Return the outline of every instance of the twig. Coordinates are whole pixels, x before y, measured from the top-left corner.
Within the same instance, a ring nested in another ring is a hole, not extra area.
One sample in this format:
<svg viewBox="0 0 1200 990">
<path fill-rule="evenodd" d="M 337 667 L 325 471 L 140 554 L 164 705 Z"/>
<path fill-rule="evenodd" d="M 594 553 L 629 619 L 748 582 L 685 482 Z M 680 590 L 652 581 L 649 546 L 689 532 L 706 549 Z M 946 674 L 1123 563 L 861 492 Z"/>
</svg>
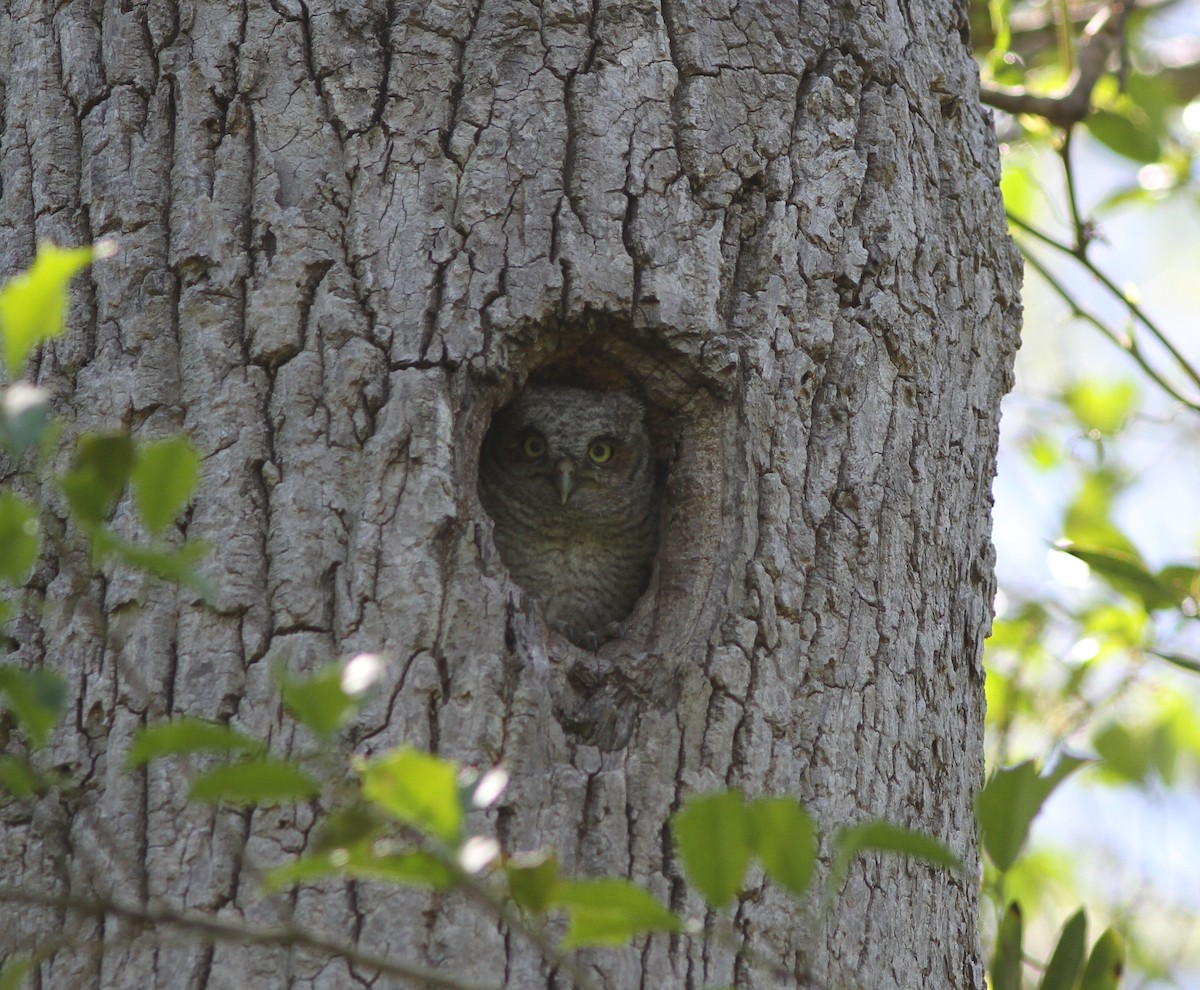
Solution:
<svg viewBox="0 0 1200 990">
<path fill-rule="evenodd" d="M 1133 359 L 1149 378 L 1173 399 L 1195 412 L 1200 412 L 1200 399 L 1190 398 L 1184 394 L 1149 363 L 1132 337 L 1120 335 L 1093 313 L 1084 309 L 1071 293 L 1050 273 L 1049 269 L 1026 249 L 1024 256 L 1029 265 L 1034 268 L 1047 284 L 1068 306 L 1073 316 L 1088 323 Z"/>
<path fill-rule="evenodd" d="M 1067 129 L 1084 119 L 1091 110 L 1091 94 L 1097 82 L 1106 70 L 1112 56 L 1121 50 L 1124 18 L 1124 3 L 1115 2 L 1096 13 L 1080 36 L 1077 63 L 1065 87 L 1056 93 L 1044 95 L 1030 93 L 1022 89 L 982 87 L 981 102 L 1012 114 L 1035 114 L 1058 126 Z"/>
<path fill-rule="evenodd" d="M 436 990 L 501 990 L 498 986 L 469 983 L 429 968 L 401 962 L 389 957 L 363 950 L 347 942 L 331 938 L 291 925 L 270 928 L 250 927 L 225 921 L 192 911 L 181 912 L 160 908 L 139 906 L 110 899 L 89 899 L 66 895 L 46 895 L 9 887 L 0 887 L 0 903 L 15 903 L 78 913 L 98 919 L 116 917 L 139 925 L 187 930 L 219 941 L 263 946 L 308 948 L 339 958 L 384 975 L 399 977 Z"/>
</svg>

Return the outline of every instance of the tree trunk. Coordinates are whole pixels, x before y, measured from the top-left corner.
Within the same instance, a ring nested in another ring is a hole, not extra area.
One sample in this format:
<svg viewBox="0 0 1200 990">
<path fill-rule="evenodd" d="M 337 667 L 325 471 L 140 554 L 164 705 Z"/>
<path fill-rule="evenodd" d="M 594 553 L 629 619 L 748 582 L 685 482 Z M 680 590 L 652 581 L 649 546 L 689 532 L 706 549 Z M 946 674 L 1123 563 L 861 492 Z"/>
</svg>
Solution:
<svg viewBox="0 0 1200 990">
<path fill-rule="evenodd" d="M 68 334 L 44 350 L 35 377 L 55 391 L 71 435 L 122 425 L 143 439 L 183 430 L 204 455 L 203 479 L 183 529 L 214 548 L 203 569 L 219 590 L 215 609 L 112 563 L 95 574 L 53 491 L 42 492 L 47 544 L 14 630 L 21 660 L 66 672 L 76 699 L 52 750 L 83 782 L 74 794 L 4 811 L 0 885 L 209 912 L 228 921 L 297 923 L 491 987 L 565 986 L 528 946 L 461 899 L 336 882 L 266 898 L 256 877 L 311 842 L 314 810 L 217 811 L 185 803 L 179 763 L 124 770 L 131 735 L 147 722 L 182 714 L 229 720 L 287 756 L 309 745 L 281 713 L 270 672 L 275 659 L 300 673 L 364 648 L 390 657 L 388 683 L 352 729 L 355 750 L 368 754 L 406 740 L 461 762 L 508 765 L 515 779 L 492 823 L 509 851 L 552 845 L 569 873 L 634 877 L 676 908 L 699 913 L 664 826 L 685 795 L 724 786 L 801 796 L 828 837 L 837 825 L 877 817 L 935 834 L 966 862 L 962 876 L 899 858 L 860 857 L 828 906 L 803 906 L 759 879 L 735 909 L 731 946 L 657 936 L 585 958 L 603 987 L 981 988 L 972 792 L 982 779 L 982 650 L 994 594 L 989 516 L 999 414 L 1017 340 L 1019 270 L 997 191 L 997 152 L 957 3 L 775 3 L 265 0 L 12 0 L 0 17 L 2 274 L 28 264 L 36 239 L 80 243 L 115 234 L 121 251 L 78 282 Z M 476 489 L 480 445 L 491 418 L 528 380 L 630 390 L 644 399 L 666 478 L 666 505 L 652 583 L 619 638 L 590 653 L 545 627 L 536 604 L 506 575 Z M 57 910 L 3 907 L 3 929 L 31 946 L 71 942 L 40 965 L 40 988 L 345 986 L 372 973 L 306 950 L 205 942 Z M 781 960 L 789 979 L 753 964 L 756 951 Z"/>
</svg>

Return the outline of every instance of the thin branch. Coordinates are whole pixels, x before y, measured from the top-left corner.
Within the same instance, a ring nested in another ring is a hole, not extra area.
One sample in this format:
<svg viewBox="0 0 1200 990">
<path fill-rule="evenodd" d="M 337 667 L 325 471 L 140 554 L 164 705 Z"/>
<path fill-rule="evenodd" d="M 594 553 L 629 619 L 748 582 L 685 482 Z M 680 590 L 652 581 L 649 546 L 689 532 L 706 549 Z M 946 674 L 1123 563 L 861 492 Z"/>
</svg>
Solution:
<svg viewBox="0 0 1200 990">
<path fill-rule="evenodd" d="M 179 912 L 161 908 L 142 907 L 110 899 L 90 899 L 71 896 L 45 895 L 14 888 L 0 887 L 0 902 L 40 907 L 86 915 L 101 920 L 111 917 L 150 927 L 165 927 L 189 931 L 215 941 L 284 948 L 297 947 L 315 950 L 384 975 L 399 977 L 436 990 L 500 990 L 499 985 L 485 985 L 467 982 L 426 967 L 405 963 L 383 955 L 365 951 L 347 942 L 331 938 L 289 924 L 272 928 L 252 927 L 225 921 L 192 911 Z"/>
<path fill-rule="evenodd" d="M 1086 243 L 1082 247 L 1065 244 L 1009 211 L 1006 215 L 1010 222 L 1042 243 L 1072 257 L 1114 296 L 1170 356 L 1184 374 L 1196 385 L 1200 387 L 1200 373 L 1176 347 L 1167 336 L 1140 306 L 1116 285 L 1086 254 Z M 1130 354 L 1137 354 L 1137 342 L 1130 339 L 1129 343 L 1120 345 Z M 1105 327 L 1104 332 L 1114 340 L 1113 331 Z M 1188 406 L 1195 408 L 1196 402 L 1186 401 Z"/>
<path fill-rule="evenodd" d="M 1115 2 L 1096 13 L 1079 38 L 1077 63 L 1065 87 L 1056 93 L 1047 95 L 1034 94 L 1021 89 L 982 87 L 980 96 L 983 103 L 1012 114 L 1035 114 L 1058 126 L 1067 129 L 1083 120 L 1091 110 L 1091 95 L 1097 82 L 1104 73 L 1113 55 L 1121 51 L 1124 19 L 1124 3 Z"/>
<path fill-rule="evenodd" d="M 1084 309 L 1071 293 L 1052 275 L 1047 267 L 1026 250 L 1024 256 L 1029 265 L 1034 268 L 1047 284 L 1068 306 L 1073 316 L 1088 323 L 1133 359 L 1146 375 L 1170 397 L 1195 412 L 1200 412 L 1200 399 L 1190 398 L 1184 394 L 1148 362 L 1133 338 L 1119 334 L 1093 313 Z"/>
</svg>

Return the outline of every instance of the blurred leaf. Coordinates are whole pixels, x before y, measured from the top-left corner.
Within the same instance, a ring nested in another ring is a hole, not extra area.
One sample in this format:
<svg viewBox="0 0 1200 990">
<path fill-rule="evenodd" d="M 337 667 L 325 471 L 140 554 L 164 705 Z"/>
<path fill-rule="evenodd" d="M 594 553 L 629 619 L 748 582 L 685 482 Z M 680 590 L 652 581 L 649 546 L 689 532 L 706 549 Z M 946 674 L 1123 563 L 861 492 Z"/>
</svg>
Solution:
<svg viewBox="0 0 1200 990">
<path fill-rule="evenodd" d="M 99 524 L 109 517 L 126 485 L 133 464 L 135 451 L 132 440 L 125 433 L 87 434 L 78 441 L 73 468 L 59 479 L 59 484 L 66 496 L 72 512 L 85 524 Z"/>
<path fill-rule="evenodd" d="M 209 551 L 207 544 L 197 540 L 186 541 L 175 549 L 134 544 L 118 537 L 103 525 L 96 525 L 91 532 L 93 554 L 97 560 L 116 557 L 135 569 L 150 575 L 190 589 L 207 602 L 215 600 L 215 588 L 197 572 L 196 567 Z"/>
<path fill-rule="evenodd" d="M 357 706 L 355 700 L 342 689 L 342 665 L 330 664 L 309 677 L 296 677 L 281 666 L 276 670 L 284 703 L 292 715 L 318 735 L 327 738 L 333 735 L 342 725 L 347 714 Z"/>
<path fill-rule="evenodd" d="M 298 766 L 281 760 L 259 759 L 216 768 L 197 777 L 189 791 L 190 798 L 200 801 L 262 806 L 305 800 L 318 795 L 320 788 L 316 781 Z"/>
<path fill-rule="evenodd" d="M 33 505 L 7 491 L 0 493 L 0 577 L 12 585 L 21 585 L 26 579 L 36 560 L 39 548 L 37 514 Z"/>
<path fill-rule="evenodd" d="M 1083 121 L 1084 126 L 1103 144 L 1119 155 L 1140 163 L 1155 163 L 1161 158 L 1163 151 L 1161 135 L 1148 119 L 1141 115 L 1124 114 L 1097 107 Z"/>
<path fill-rule="evenodd" d="M 559 865 L 553 850 L 546 849 L 538 852 L 514 856 L 507 859 L 504 866 L 510 892 L 517 905 L 525 910 L 537 913 L 544 913 L 551 903 L 559 878 Z"/>
<path fill-rule="evenodd" d="M 325 853 L 334 849 L 351 847 L 374 838 L 382 831 L 384 823 L 373 806 L 354 800 L 351 804 L 334 807 L 322 820 L 313 847 L 313 853 Z"/>
<path fill-rule="evenodd" d="M 1092 743 L 1101 759 L 1104 768 L 1124 781 L 1137 784 L 1144 784 L 1151 765 L 1149 742 L 1144 733 L 1136 733 L 1127 726 L 1118 722 L 1111 722 L 1093 735 Z"/>
<path fill-rule="evenodd" d="M 836 889 L 844 880 L 850 863 L 858 854 L 868 851 L 894 853 L 952 870 L 961 870 L 961 862 L 942 842 L 925 833 L 898 826 L 882 820 L 876 820 L 840 829 L 834 837 L 835 858 L 831 875 L 831 886 Z"/>
<path fill-rule="evenodd" d="M 40 789 L 40 779 L 25 759 L 6 754 L 0 754 L 0 794 L 7 794 L 16 798 L 29 797 Z"/>
<path fill-rule="evenodd" d="M 748 806 L 753 846 L 768 876 L 794 895 L 802 894 L 810 884 L 816 859 L 817 845 L 816 829 L 812 819 L 797 799 L 786 797 L 757 799 Z"/>
<path fill-rule="evenodd" d="M 1083 428 L 1111 436 L 1119 432 L 1139 401 L 1137 386 L 1130 380 L 1107 381 L 1102 379 L 1086 379 L 1074 383 L 1065 390 L 1063 401 Z"/>
<path fill-rule="evenodd" d="M 1143 604 L 1148 612 L 1177 606 L 1180 600 L 1176 589 L 1150 572 L 1136 552 L 1100 546 L 1086 546 L 1076 543 L 1064 542 L 1056 545 L 1057 549 L 1084 561 L 1092 571 L 1114 590 Z"/>
<path fill-rule="evenodd" d="M 1182 654 L 1163 651 L 1149 647 L 1148 653 L 1173 665 L 1193 673 L 1200 673 L 1200 659 L 1193 658 Z"/>
<path fill-rule="evenodd" d="M 39 443 L 45 434 L 50 420 L 49 392 L 45 389 L 36 387 L 23 382 L 16 382 L 3 390 L 0 400 L 0 443 L 15 458 L 20 458 L 27 449 Z"/>
<path fill-rule="evenodd" d="M 991 966 L 989 985 L 992 990 L 1020 990 L 1021 984 L 1023 948 L 1023 927 L 1020 907 L 1016 902 L 1012 902 L 1005 911 L 997 935 Z"/>
<path fill-rule="evenodd" d="M 682 927 L 678 918 L 663 906 L 649 893 L 626 880 L 618 878 L 559 882 L 554 891 L 551 904 L 565 910 L 569 919 L 569 927 L 563 942 L 564 948 L 605 945 L 620 946 L 634 936 L 654 932 L 679 932 Z"/>
<path fill-rule="evenodd" d="M 200 456 L 182 436 L 140 445 L 132 470 L 133 491 L 140 515 L 148 530 L 155 534 L 159 533 L 175 520 L 192 495 L 199 477 Z"/>
<path fill-rule="evenodd" d="M 722 907 L 731 902 L 740 891 L 751 856 L 750 819 L 741 793 L 735 789 L 689 798 L 684 805 L 672 818 L 671 827 L 688 879 L 713 907 Z"/>
<path fill-rule="evenodd" d="M 0 332 L 3 336 L 3 352 L 4 366 L 10 380 L 20 375 L 29 352 L 40 343 L 62 332 L 68 303 L 68 285 L 71 278 L 91 261 L 97 252 L 91 247 L 61 249 L 49 243 L 41 243 L 32 267 L 8 281 L 0 290 Z"/>
<path fill-rule="evenodd" d="M 0 990 L 18 990 L 23 986 L 25 978 L 32 969 L 32 962 L 30 958 L 25 956 L 10 956 L 0 969 Z"/>
<path fill-rule="evenodd" d="M 0 666 L 0 693 L 7 697 L 6 705 L 10 713 L 28 735 L 30 741 L 35 748 L 44 744 L 65 709 L 66 697 L 66 684 L 63 678 L 55 672 L 43 667 L 25 670 L 13 665 Z"/>
<path fill-rule="evenodd" d="M 380 755 L 366 764 L 362 772 L 363 790 L 365 797 L 390 816 L 447 842 L 457 841 L 461 832 L 463 813 L 460 792 L 456 782 L 458 768 L 453 764 L 406 745 Z"/>
<path fill-rule="evenodd" d="M 1126 487 L 1126 479 L 1113 468 L 1104 467 L 1088 472 L 1081 480 L 1080 488 L 1065 512 L 1063 532 L 1067 542 L 1093 548 L 1127 552 L 1135 557 L 1139 556 L 1134 545 L 1111 520 L 1111 511 L 1115 498 Z"/>
<path fill-rule="evenodd" d="M 1015 862 L 1026 840 L 1031 823 L 1050 794 L 1069 774 L 1088 761 L 1072 756 L 1062 756 L 1048 775 L 1041 776 L 1032 760 L 1010 768 L 1003 768 L 995 772 L 977 797 L 976 808 L 984 848 L 991 860 L 1003 872 Z"/>
<path fill-rule="evenodd" d="M 180 755 L 197 752 L 240 753 L 262 753 L 266 747 L 264 742 L 250 738 L 224 723 L 187 716 L 183 716 L 143 727 L 135 735 L 127 757 L 127 765 L 131 768 L 140 767 L 151 760 L 170 755 Z"/>
<path fill-rule="evenodd" d="M 264 882 L 268 890 L 273 892 L 299 883 L 312 882 L 331 876 L 340 876 L 363 880 L 374 880 L 401 886 L 418 886 L 441 890 L 452 887 L 457 879 L 452 869 L 435 857 L 420 851 L 377 853 L 367 844 L 300 858 L 271 871 Z"/>
<path fill-rule="evenodd" d="M 1087 923 L 1085 911 L 1081 908 L 1067 920 L 1063 928 L 1056 946 L 1044 973 L 1039 990 L 1072 990 L 1082 965 L 1086 946 L 1086 931 Z"/>
<path fill-rule="evenodd" d="M 1080 985 L 1080 990 L 1115 990 L 1119 984 L 1123 973 L 1125 952 L 1123 940 L 1113 929 L 1109 928 L 1096 940 L 1088 959 Z"/>
</svg>

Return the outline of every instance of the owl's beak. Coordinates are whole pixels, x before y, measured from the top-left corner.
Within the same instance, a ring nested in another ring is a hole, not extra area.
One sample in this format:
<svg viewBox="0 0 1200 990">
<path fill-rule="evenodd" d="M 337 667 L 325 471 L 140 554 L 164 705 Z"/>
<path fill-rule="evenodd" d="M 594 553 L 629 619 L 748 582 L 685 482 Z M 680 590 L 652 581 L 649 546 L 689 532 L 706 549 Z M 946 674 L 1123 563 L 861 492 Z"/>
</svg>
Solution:
<svg viewBox="0 0 1200 990">
<path fill-rule="evenodd" d="M 555 465 L 556 474 L 555 485 L 560 497 L 561 504 L 566 505 L 574 486 L 574 479 L 575 463 L 569 458 L 563 457 Z"/>
</svg>

